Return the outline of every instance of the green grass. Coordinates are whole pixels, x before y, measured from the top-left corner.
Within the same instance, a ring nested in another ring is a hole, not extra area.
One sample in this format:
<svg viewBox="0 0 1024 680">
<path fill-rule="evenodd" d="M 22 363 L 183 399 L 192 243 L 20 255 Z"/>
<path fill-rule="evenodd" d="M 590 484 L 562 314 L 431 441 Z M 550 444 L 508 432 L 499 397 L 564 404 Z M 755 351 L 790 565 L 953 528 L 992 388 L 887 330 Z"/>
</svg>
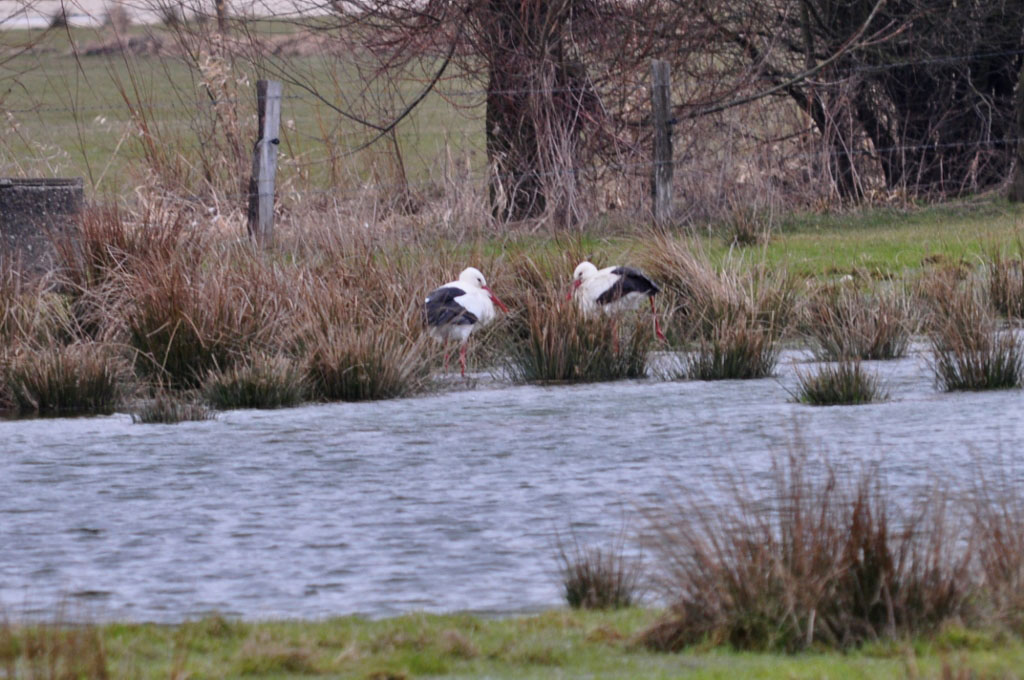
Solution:
<svg viewBox="0 0 1024 680">
<path fill-rule="evenodd" d="M 971 671 L 983 677 L 1012 677 L 1024 664 L 1024 646 L 1018 641 L 980 632 L 952 631 L 923 640 L 877 645 L 845 654 L 814 652 L 789 655 L 735 652 L 721 647 L 692 648 L 676 655 L 648 651 L 633 643 L 633 636 L 656 620 L 658 611 L 629 609 L 605 612 L 555 610 L 536 615 L 495 619 L 463 615 L 413 615 L 374 621 L 351 617 L 318 621 L 243 623 L 215 617 L 175 626 L 144 624 L 110 624 L 99 628 L 109 678 L 215 677 L 220 678 L 411 678 L 430 677 L 516 679 L 533 678 L 651 678 L 742 679 L 835 678 L 839 679 L 940 678 L 944 665 L 955 671 Z M 13 633 L 14 649 L 23 648 L 30 631 L 17 628 L 0 632 L 0 638 Z M 70 651 L 82 660 L 89 637 Z"/>
<path fill-rule="evenodd" d="M 144 110 L 162 148 L 171 148 L 195 169 L 201 134 L 209 125 L 196 113 L 206 102 L 199 73 L 172 56 L 71 56 L 72 41 L 81 50 L 111 38 L 110 32 L 80 28 L 47 32 L 5 31 L 0 36 L 0 50 L 39 39 L 39 49 L 0 63 L 0 111 L 10 116 L 0 119 L 0 176 L 39 175 L 83 176 L 91 191 L 118 195 L 146 180 L 132 164 L 139 159 L 142 148 L 121 91 Z M 377 144 L 371 149 L 348 156 L 344 153 L 371 138 L 369 130 L 338 115 L 329 104 L 339 105 L 351 92 L 339 93 L 336 84 L 358 82 L 362 78 L 343 62 L 309 57 L 291 59 L 288 69 L 323 93 L 326 104 L 296 86 L 286 86 L 282 120 L 278 186 L 293 182 L 320 185 L 356 178 L 389 185 L 399 180 L 390 144 Z M 395 130 L 408 180 L 416 182 L 437 175 L 449 154 L 461 169 L 467 159 L 476 174 L 484 169 L 482 97 L 456 98 L 460 104 L 476 102 L 473 107 L 458 107 L 441 96 L 431 95 Z M 238 126 L 246 156 L 256 136 L 254 86 L 230 84 L 220 95 L 237 100 Z M 275 77 L 238 64 L 233 80 Z M 444 86 L 455 91 L 474 91 L 480 87 L 456 76 Z M 173 39 L 162 27 L 132 27 L 131 34 L 155 33 L 166 43 Z M 391 112 L 356 111 L 370 121 L 380 121 Z M 422 84 L 403 86 L 402 94 L 410 100 Z M 341 155 L 333 170 L 329 158 L 332 153 Z M 259 28 L 260 35 L 281 30 Z"/>
</svg>

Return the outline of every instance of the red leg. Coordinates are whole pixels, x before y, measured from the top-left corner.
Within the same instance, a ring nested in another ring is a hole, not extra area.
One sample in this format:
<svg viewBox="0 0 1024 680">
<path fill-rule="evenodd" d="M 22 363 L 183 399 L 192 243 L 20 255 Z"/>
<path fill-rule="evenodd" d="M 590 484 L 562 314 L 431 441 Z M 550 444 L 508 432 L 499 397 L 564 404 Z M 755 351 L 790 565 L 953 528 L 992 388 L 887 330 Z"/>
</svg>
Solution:
<svg viewBox="0 0 1024 680">
<path fill-rule="evenodd" d="M 447 342 L 444 343 L 445 351 L 444 357 L 443 370 L 444 374 L 447 374 L 448 370 L 448 366 L 450 354 L 450 350 L 447 349 Z"/>
<path fill-rule="evenodd" d="M 662 342 L 667 342 L 666 338 L 661 329 L 658 319 L 656 311 L 653 297 L 649 297 L 652 313 L 656 335 Z"/>
<path fill-rule="evenodd" d="M 618 354 L 620 350 L 619 346 L 619 342 L 617 326 L 617 320 L 614 316 L 611 321 L 612 330 L 613 336 L 613 353 Z"/>
<path fill-rule="evenodd" d="M 461 369 L 461 373 L 462 377 L 465 377 L 466 367 L 466 356 L 467 348 L 466 344 L 462 344 L 460 350 L 459 357 Z"/>
</svg>

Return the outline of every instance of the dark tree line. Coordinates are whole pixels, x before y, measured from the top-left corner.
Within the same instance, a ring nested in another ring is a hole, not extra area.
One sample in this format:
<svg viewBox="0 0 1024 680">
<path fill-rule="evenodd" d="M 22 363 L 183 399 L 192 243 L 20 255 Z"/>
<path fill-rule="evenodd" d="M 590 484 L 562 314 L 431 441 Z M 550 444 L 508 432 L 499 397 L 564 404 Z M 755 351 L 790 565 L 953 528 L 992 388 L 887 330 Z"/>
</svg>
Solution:
<svg viewBox="0 0 1024 680">
<path fill-rule="evenodd" d="M 716 28 L 716 41 L 729 63 L 756 64 L 765 84 L 789 83 L 782 91 L 809 116 L 827 148 L 830 174 L 838 193 L 845 198 L 859 198 L 869 177 L 877 175 L 887 189 L 903 189 L 915 194 L 956 194 L 990 187 L 1004 180 L 1013 155 L 1017 133 L 1012 99 L 1021 67 L 1024 32 L 1024 3 L 1004 1 L 894 0 L 740 0 L 739 2 L 702 2 L 701 11 Z M 807 77 L 790 83 L 794 76 L 827 61 L 827 65 Z"/>
</svg>

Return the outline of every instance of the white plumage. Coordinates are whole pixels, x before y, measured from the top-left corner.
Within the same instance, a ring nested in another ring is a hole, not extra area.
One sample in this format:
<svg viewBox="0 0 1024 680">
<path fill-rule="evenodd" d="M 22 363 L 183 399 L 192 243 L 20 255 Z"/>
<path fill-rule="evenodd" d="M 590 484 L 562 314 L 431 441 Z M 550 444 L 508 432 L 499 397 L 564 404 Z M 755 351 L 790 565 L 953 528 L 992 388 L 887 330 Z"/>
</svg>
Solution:
<svg viewBox="0 0 1024 680">
<path fill-rule="evenodd" d="M 597 312 L 612 313 L 636 307 L 644 298 L 649 299 L 657 337 L 664 340 L 654 305 L 654 297 L 661 289 L 640 271 L 629 267 L 615 266 L 599 269 L 590 262 L 584 261 L 577 266 L 573 274 L 571 295 L 585 314 Z"/>
<path fill-rule="evenodd" d="M 462 375 L 465 376 L 466 360 L 466 344 L 473 330 L 492 321 L 495 316 L 495 304 L 507 313 L 508 309 L 490 290 L 482 273 L 473 266 L 462 271 L 458 279 L 445 284 L 431 292 L 424 301 L 424 312 L 429 335 L 444 343 L 454 340 L 460 343 L 460 363 Z M 448 353 L 445 353 L 445 369 L 447 369 Z"/>
</svg>

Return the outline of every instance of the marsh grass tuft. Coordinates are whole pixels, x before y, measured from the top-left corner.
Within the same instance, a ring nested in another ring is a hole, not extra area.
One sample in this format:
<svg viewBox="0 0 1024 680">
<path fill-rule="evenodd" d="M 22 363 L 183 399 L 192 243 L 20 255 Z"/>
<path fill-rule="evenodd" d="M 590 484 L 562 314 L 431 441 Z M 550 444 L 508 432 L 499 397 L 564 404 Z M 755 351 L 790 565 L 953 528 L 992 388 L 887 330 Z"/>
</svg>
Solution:
<svg viewBox="0 0 1024 680">
<path fill-rule="evenodd" d="M 582 547 L 574 537 L 571 548 L 560 542 L 558 553 L 565 599 L 570 607 L 576 609 L 612 609 L 630 607 L 637 603 L 642 572 L 639 563 L 625 555 L 623 540 L 606 547 L 588 545 Z"/>
<path fill-rule="evenodd" d="M 1004 257 L 997 249 L 990 252 L 986 262 L 989 295 L 992 305 L 998 313 L 1013 319 L 1024 319 L 1024 241 L 1017 240 L 1017 257 Z"/>
<path fill-rule="evenodd" d="M 343 327 L 328 327 L 310 342 L 306 374 L 315 398 L 327 401 L 356 401 L 386 399 L 410 396 L 427 391 L 431 387 L 428 339 L 424 336 L 411 342 L 401 330 L 385 324 L 356 324 Z"/>
<path fill-rule="evenodd" d="M 174 424 L 182 422 L 213 420 L 217 414 L 195 398 L 190 398 L 189 394 L 160 388 L 151 399 L 143 400 L 136 404 L 131 413 L 133 423 L 142 424 Z"/>
<path fill-rule="evenodd" d="M 592 382 L 642 378 L 646 376 L 647 358 L 653 339 L 653 333 L 648 323 L 640 323 L 626 316 L 612 317 L 603 315 L 585 316 L 572 301 L 566 300 L 553 288 L 545 293 L 531 292 L 524 297 L 519 315 L 511 321 L 506 356 L 508 371 L 514 381 L 522 383 Z"/>
<path fill-rule="evenodd" d="M 46 415 L 89 414 L 108 414 L 113 412 L 121 399 L 123 368 L 104 346 L 92 343 L 69 344 L 42 349 L 25 349 L 9 359 L 4 368 L 2 377 L 9 398 L 19 412 Z"/>
<path fill-rule="evenodd" d="M 795 397 L 801 403 L 812 405 L 856 405 L 884 401 L 889 397 L 877 375 L 868 373 L 859 360 L 843 360 L 836 363 L 825 364 L 815 371 L 806 372 L 797 370 L 798 387 Z"/>
<path fill-rule="evenodd" d="M 946 391 L 980 390 L 1018 388 L 1024 383 L 1024 346 L 1014 329 L 999 330 L 978 286 L 969 284 L 966 288 L 948 286 L 933 297 L 935 307 L 930 325 L 931 363 L 939 389 Z"/>
<path fill-rule="evenodd" d="M 910 296 L 896 289 L 890 289 L 872 295 L 859 291 L 851 285 L 834 284 L 825 286 L 812 294 L 805 306 L 803 324 L 805 331 L 813 340 L 815 354 L 821 361 L 837 361 L 847 359 L 879 360 L 900 358 L 906 355 L 916 325 Z"/>
<path fill-rule="evenodd" d="M 925 633 L 956 617 L 969 618 L 974 587 L 968 573 L 973 552 L 967 529 L 951 519 L 949 498 L 935 492 L 923 496 L 908 511 L 893 502 L 877 470 L 871 467 L 857 476 L 839 475 L 831 465 L 811 471 L 806 455 L 799 450 L 774 463 L 768 493 L 754 493 L 745 480 L 735 480 L 726 492 L 729 505 L 712 507 L 694 493 L 681 492 L 685 502 L 674 508 L 650 514 L 655 560 L 664 565 L 663 582 L 672 604 L 671 614 L 644 633 L 643 643 L 653 649 L 676 650 L 695 643 L 727 643 L 736 648 L 795 651 L 819 644 L 843 649 L 873 640 Z"/>
<path fill-rule="evenodd" d="M 771 376 L 777 363 L 779 351 L 778 344 L 772 333 L 756 322 L 742 319 L 736 320 L 723 319 L 715 324 L 709 337 L 700 339 L 698 348 L 687 357 L 685 369 L 680 377 L 702 380 L 747 379 L 756 379 Z"/>
<path fill-rule="evenodd" d="M 211 371 L 203 382 L 202 391 L 207 402 L 217 409 L 260 408 L 264 409 L 294 406 L 304 402 L 309 392 L 304 371 L 295 363 L 287 357 L 259 355 L 249 357 L 224 371 Z"/>
</svg>

